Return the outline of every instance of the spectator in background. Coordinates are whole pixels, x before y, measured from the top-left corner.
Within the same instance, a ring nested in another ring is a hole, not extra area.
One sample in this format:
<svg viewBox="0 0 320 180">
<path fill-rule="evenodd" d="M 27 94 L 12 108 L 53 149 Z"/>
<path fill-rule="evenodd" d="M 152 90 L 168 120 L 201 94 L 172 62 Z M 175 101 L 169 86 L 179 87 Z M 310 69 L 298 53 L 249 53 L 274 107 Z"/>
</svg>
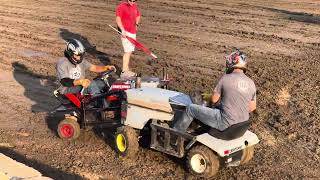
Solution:
<svg viewBox="0 0 320 180">
<path fill-rule="evenodd" d="M 123 63 L 121 77 L 129 77 L 134 76 L 137 74 L 131 71 L 130 72 L 129 66 L 130 58 L 133 51 L 134 53 L 135 47 L 128 39 L 127 40 L 124 36 L 128 36 L 136 40 L 137 28 L 140 22 L 141 15 L 137 5 L 136 0 L 125 0 L 127 1 L 123 1 L 117 6 L 116 11 L 116 21 L 117 25 L 123 36 L 121 37 L 121 39 L 124 51 L 123 59 Z"/>
</svg>

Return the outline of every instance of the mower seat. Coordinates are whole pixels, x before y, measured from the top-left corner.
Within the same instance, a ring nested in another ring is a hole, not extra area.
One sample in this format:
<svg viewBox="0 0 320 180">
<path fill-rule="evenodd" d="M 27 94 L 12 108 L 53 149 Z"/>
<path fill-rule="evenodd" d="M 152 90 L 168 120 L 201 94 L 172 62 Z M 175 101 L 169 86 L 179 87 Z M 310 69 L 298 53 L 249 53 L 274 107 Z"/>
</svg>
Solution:
<svg viewBox="0 0 320 180">
<path fill-rule="evenodd" d="M 245 121 L 240 123 L 232 125 L 226 129 L 222 131 L 218 130 L 219 129 L 211 128 L 208 133 L 208 134 L 219 139 L 226 140 L 230 140 L 238 138 L 244 135 L 244 134 L 247 130 L 249 127 L 251 123 L 251 121 Z"/>
</svg>

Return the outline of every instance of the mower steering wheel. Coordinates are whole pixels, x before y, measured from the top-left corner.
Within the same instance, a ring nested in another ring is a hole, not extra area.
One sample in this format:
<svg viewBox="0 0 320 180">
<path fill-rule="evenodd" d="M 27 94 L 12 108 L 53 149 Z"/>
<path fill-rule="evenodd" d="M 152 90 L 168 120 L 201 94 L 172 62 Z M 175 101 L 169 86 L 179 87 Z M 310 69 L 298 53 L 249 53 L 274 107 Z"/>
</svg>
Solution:
<svg viewBox="0 0 320 180">
<path fill-rule="evenodd" d="M 108 78 L 111 76 L 109 76 L 112 72 L 116 72 L 115 71 L 114 69 L 109 69 L 111 70 L 108 70 L 104 72 L 100 75 L 101 76 L 97 78 L 99 78 L 105 82 L 108 82 Z"/>
<path fill-rule="evenodd" d="M 115 71 L 114 69 L 109 69 L 111 70 L 108 70 L 102 73 L 101 76 L 102 77 L 104 77 L 112 73 L 112 72 L 116 72 Z"/>
</svg>

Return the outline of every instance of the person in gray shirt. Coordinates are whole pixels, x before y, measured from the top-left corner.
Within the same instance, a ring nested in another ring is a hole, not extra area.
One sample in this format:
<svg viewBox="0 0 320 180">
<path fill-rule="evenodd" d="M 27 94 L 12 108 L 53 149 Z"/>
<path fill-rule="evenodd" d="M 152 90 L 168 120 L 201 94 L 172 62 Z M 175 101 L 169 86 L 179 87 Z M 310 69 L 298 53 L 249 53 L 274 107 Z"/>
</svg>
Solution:
<svg viewBox="0 0 320 180">
<path fill-rule="evenodd" d="M 87 70 L 94 72 L 103 72 L 109 70 L 116 70 L 115 66 L 102 66 L 94 65 L 87 61 L 83 59 L 85 54 L 85 49 L 83 45 L 79 40 L 75 39 L 71 39 L 67 41 L 67 46 L 64 53 L 65 57 L 61 58 L 58 62 L 56 67 L 57 75 L 60 86 L 58 90 L 61 94 L 75 93 L 79 93 L 84 87 L 85 89 L 84 93 L 89 94 L 95 95 L 100 93 L 101 88 L 105 85 L 101 82 L 95 80 L 93 81 L 86 79 L 85 72 Z"/>
<path fill-rule="evenodd" d="M 210 108 L 195 104 L 189 104 L 186 109 L 182 115 L 178 117 L 173 125 L 173 128 L 185 132 L 193 120 L 196 119 L 209 126 L 216 129 L 222 131 L 226 129 L 230 126 L 239 123 L 244 122 L 249 120 L 249 113 L 256 109 L 256 87 L 253 81 L 248 77 L 245 74 L 247 67 L 247 62 L 245 54 L 238 50 L 226 57 L 226 73 L 222 76 L 214 90 L 212 94 L 207 94 L 204 98 L 216 104 L 220 101 L 219 108 Z"/>
</svg>

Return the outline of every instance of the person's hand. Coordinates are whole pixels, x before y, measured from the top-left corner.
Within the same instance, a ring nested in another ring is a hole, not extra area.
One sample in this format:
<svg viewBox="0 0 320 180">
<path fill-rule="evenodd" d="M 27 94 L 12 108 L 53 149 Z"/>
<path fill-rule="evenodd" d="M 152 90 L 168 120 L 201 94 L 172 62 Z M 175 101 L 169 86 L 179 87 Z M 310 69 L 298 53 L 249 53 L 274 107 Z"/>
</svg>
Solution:
<svg viewBox="0 0 320 180">
<path fill-rule="evenodd" d="M 88 79 L 81 79 L 80 82 L 81 80 L 81 85 L 85 88 L 87 88 L 91 83 L 92 82 Z"/>
<path fill-rule="evenodd" d="M 212 96 L 212 94 L 210 93 L 202 93 L 201 96 L 202 94 L 202 98 L 204 101 L 211 102 Z"/>
<path fill-rule="evenodd" d="M 126 32 L 124 29 L 122 30 L 121 31 L 121 36 L 125 38 L 127 33 Z"/>
<path fill-rule="evenodd" d="M 108 66 L 107 65 L 108 70 L 113 70 L 115 73 L 117 71 L 116 67 L 112 65 Z"/>
<path fill-rule="evenodd" d="M 88 79 L 78 79 L 80 80 L 75 80 L 74 83 L 74 85 L 80 85 L 84 87 L 85 88 L 87 88 L 91 83 L 92 82 Z"/>
<path fill-rule="evenodd" d="M 104 66 L 103 70 L 104 72 L 107 71 L 111 70 L 115 72 L 116 72 L 116 67 L 112 65 L 108 66 Z"/>
<path fill-rule="evenodd" d="M 91 84 L 91 81 L 88 79 L 83 79 L 82 84 L 83 87 L 86 88 Z"/>
</svg>

